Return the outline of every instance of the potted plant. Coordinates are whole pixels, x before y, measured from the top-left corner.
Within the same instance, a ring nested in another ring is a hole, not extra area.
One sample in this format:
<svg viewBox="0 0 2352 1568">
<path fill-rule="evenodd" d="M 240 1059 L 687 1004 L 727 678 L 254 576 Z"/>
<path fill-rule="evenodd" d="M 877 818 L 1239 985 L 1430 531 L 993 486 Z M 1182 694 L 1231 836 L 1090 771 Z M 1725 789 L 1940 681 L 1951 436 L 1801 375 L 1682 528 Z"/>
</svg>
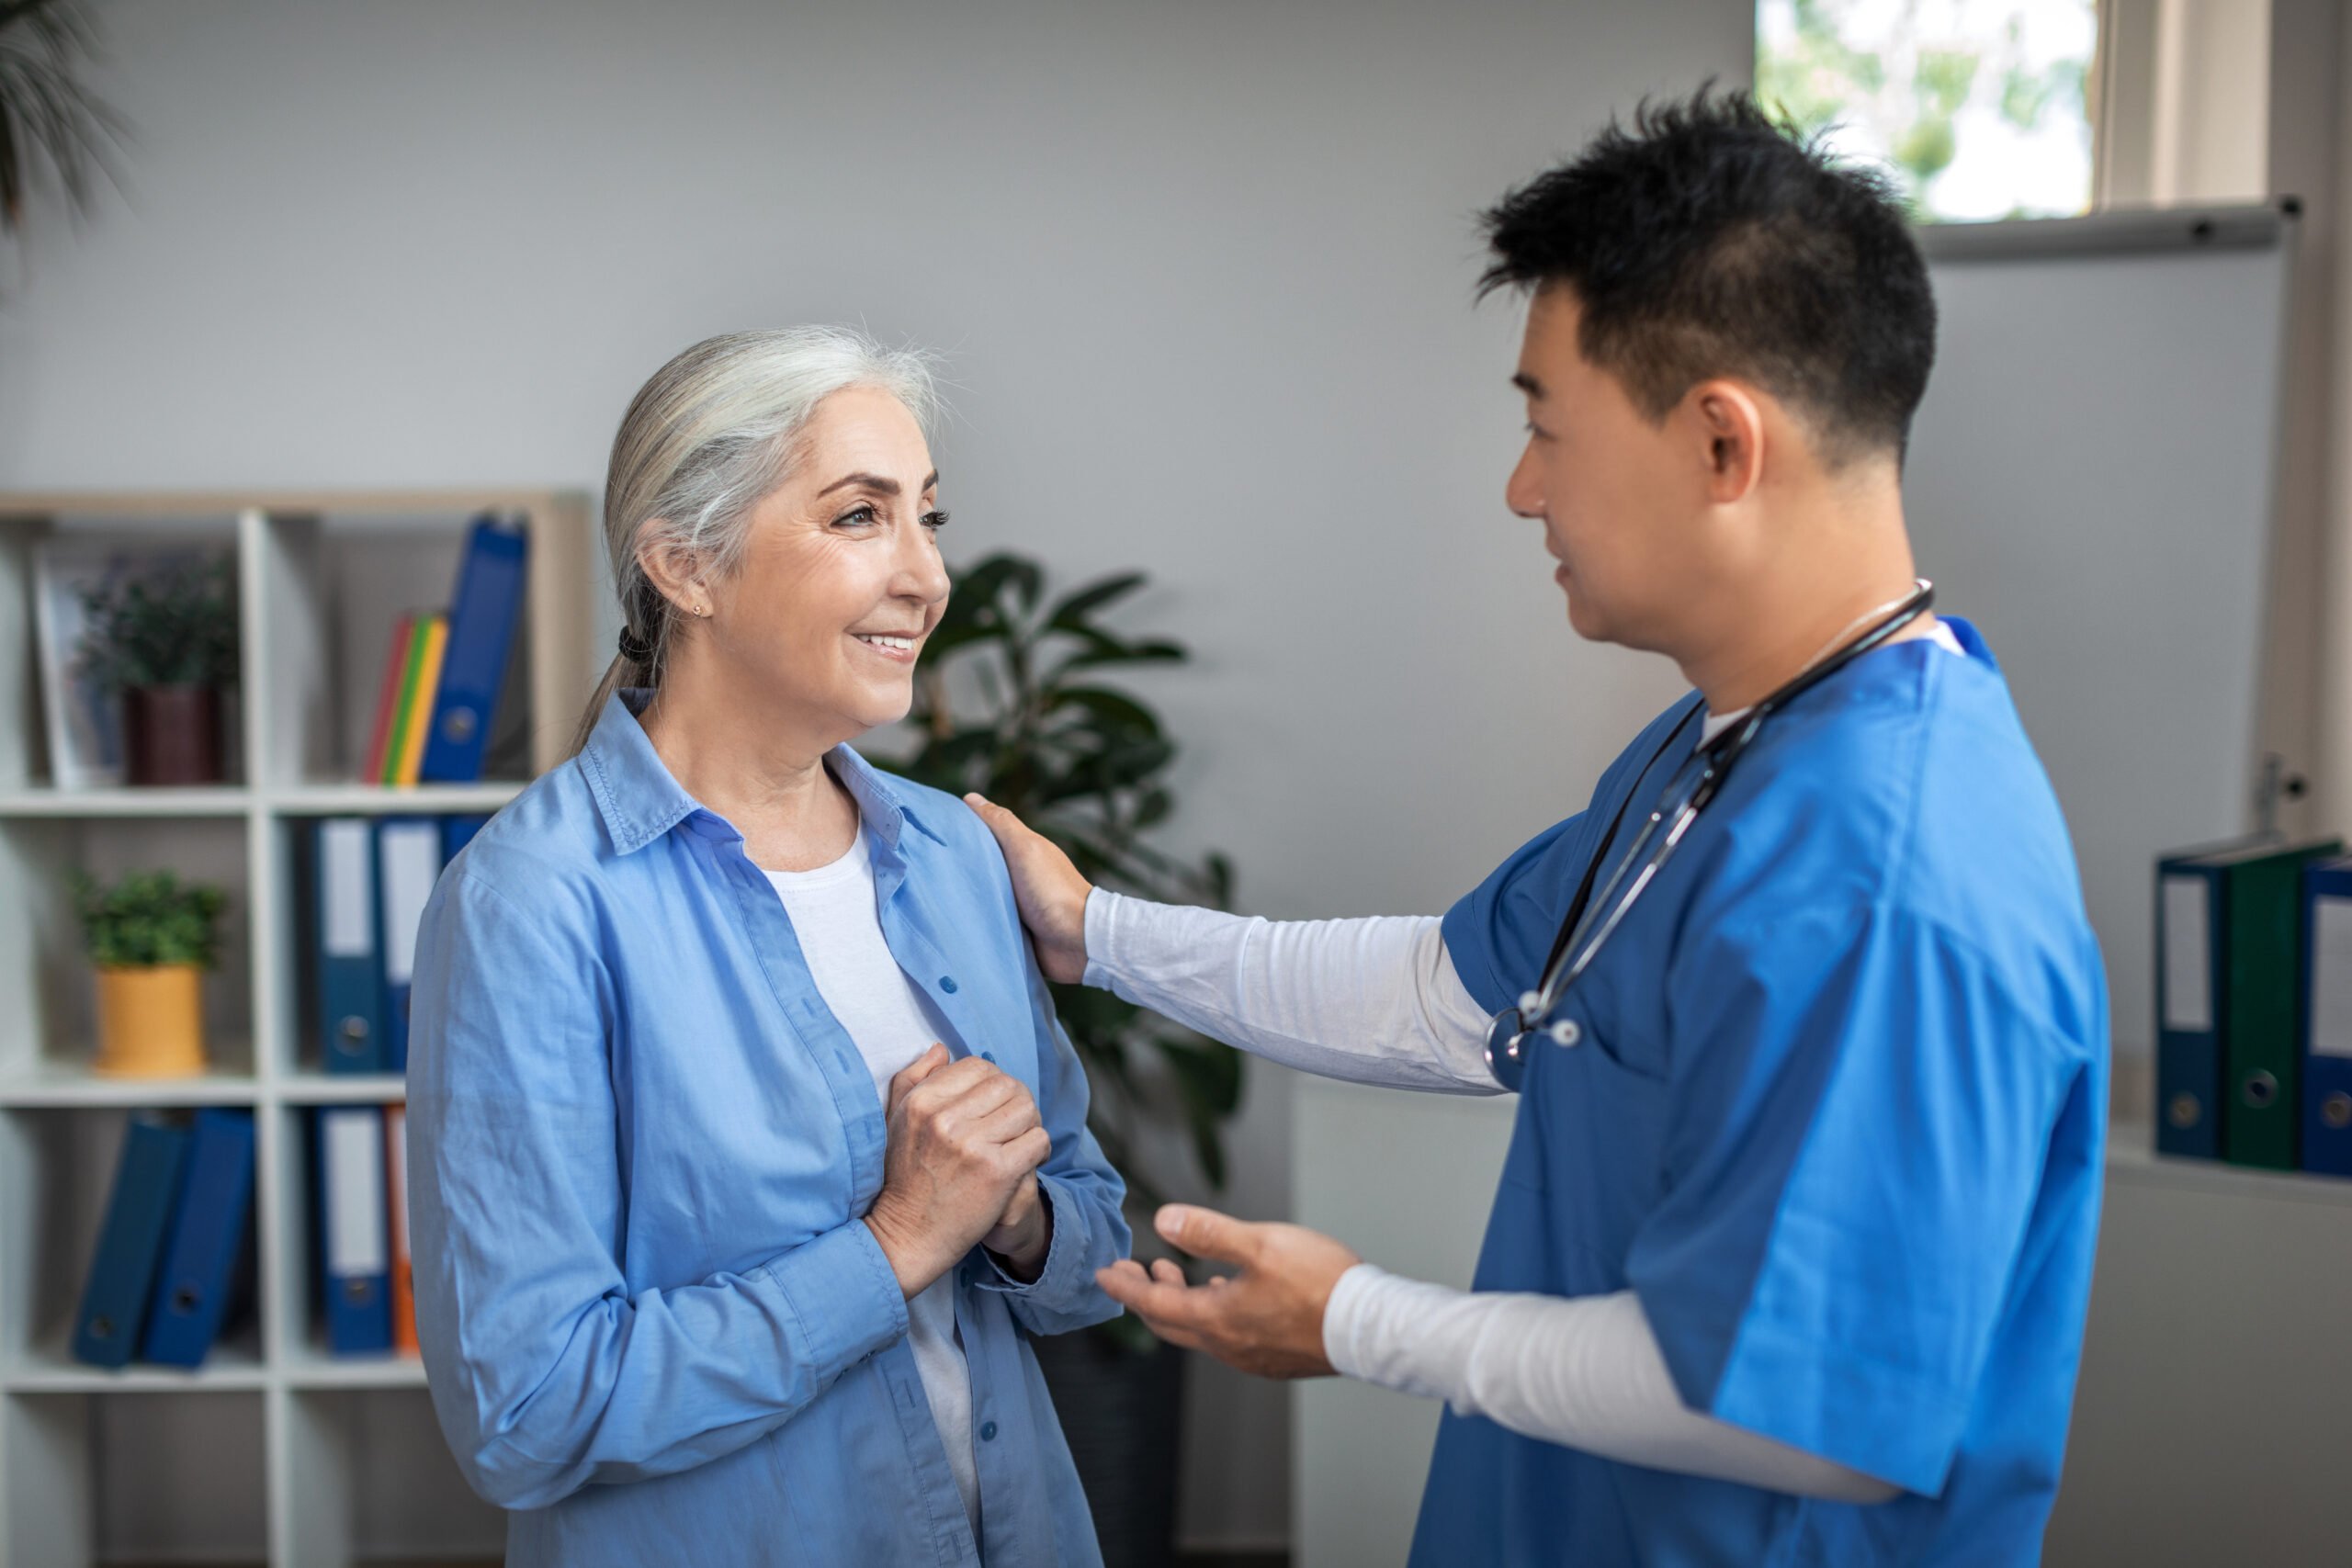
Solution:
<svg viewBox="0 0 2352 1568">
<path fill-rule="evenodd" d="M 886 764 L 917 781 L 957 794 L 977 789 L 1059 844 L 1091 881 L 1157 900 L 1227 907 L 1233 873 L 1220 854 L 1187 863 L 1151 846 L 1147 837 L 1174 808 L 1164 775 L 1177 750 L 1148 705 L 1101 681 L 1109 671 L 1184 661 L 1188 652 L 1173 640 L 1125 638 L 1101 624 L 1102 613 L 1145 584 L 1141 573 L 1118 574 L 1080 587 L 1046 604 L 1045 570 L 1026 558 L 999 553 L 956 574 L 948 610 L 927 644 L 910 720 L 924 739 L 918 752 Z M 1125 1316 L 1091 1334 L 1057 1337 L 1035 1344 L 1094 1516 L 1104 1558 L 1114 1568 L 1140 1568 L 1171 1562 L 1182 1357 Z M 1221 1125 L 1239 1105 L 1241 1056 L 1101 989 L 1054 985 L 1056 1007 L 1092 1086 L 1090 1126 L 1127 1182 L 1129 1215 L 1141 1250 L 1157 1246 L 1149 1219 L 1168 1190 L 1140 1153 L 1148 1125 L 1181 1131 L 1209 1189 L 1221 1190 L 1227 1175 Z"/>
<path fill-rule="evenodd" d="M 216 554 L 110 578 L 84 597 L 87 624 L 79 650 L 84 670 L 121 695 L 126 782 L 134 784 L 161 785 L 218 783 L 223 778 L 222 689 L 235 682 L 237 672 L 236 614 L 227 557 Z"/>
<path fill-rule="evenodd" d="M 74 877 L 75 902 L 97 978 L 98 1049 L 94 1071 L 111 1077 L 165 1077 L 200 1074 L 206 1066 L 201 1003 L 201 971 L 217 966 L 219 920 L 226 897 L 217 886 L 182 884 L 168 871 L 130 874 L 110 886 L 101 886 L 84 874 Z"/>
</svg>

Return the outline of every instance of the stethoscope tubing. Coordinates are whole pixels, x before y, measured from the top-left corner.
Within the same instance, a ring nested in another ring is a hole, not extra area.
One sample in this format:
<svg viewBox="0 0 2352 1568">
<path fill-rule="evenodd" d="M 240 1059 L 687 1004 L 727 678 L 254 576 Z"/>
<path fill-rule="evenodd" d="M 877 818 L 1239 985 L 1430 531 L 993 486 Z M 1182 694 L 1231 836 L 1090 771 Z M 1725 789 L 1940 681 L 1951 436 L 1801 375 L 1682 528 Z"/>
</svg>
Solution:
<svg viewBox="0 0 2352 1568">
<path fill-rule="evenodd" d="M 1883 643 L 1927 611 L 1934 600 L 1933 583 L 1918 579 L 1914 591 L 1883 621 L 1813 664 L 1757 704 L 1729 736 L 1701 745 L 1702 770 L 1655 853 L 1645 857 L 1645 850 L 1668 817 L 1672 787 L 1653 808 L 1594 898 L 1592 881 L 1631 804 L 1632 793 L 1612 818 L 1551 949 L 1537 986 L 1490 1023 L 1487 1053 L 1490 1071 L 1509 1088 L 1524 1069 L 1521 1052 L 1529 1038 L 1541 1034 L 1571 1046 L 1581 1033 L 1572 1021 L 1552 1021 L 1557 1008 L 1673 854 L 1707 806 L 1719 795 L 1734 764 L 1760 733 L 1766 719 L 1804 693 Z M 1686 714 L 1635 777 L 1635 790 L 1688 725 Z M 1507 1078 L 1497 1060 L 1497 1043 L 1509 1020 L 1515 1020 L 1500 1054 L 1514 1064 L 1515 1073 Z M 1616 894 L 1631 872 L 1634 879 L 1621 898 Z"/>
</svg>

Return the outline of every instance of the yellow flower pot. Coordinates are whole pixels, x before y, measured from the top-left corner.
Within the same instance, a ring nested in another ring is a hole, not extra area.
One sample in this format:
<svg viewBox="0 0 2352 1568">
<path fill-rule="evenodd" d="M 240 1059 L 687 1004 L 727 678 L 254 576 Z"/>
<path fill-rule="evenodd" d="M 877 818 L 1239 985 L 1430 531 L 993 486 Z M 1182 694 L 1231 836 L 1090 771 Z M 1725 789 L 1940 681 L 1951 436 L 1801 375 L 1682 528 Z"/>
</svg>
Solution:
<svg viewBox="0 0 2352 1568">
<path fill-rule="evenodd" d="M 101 1076 L 119 1077 L 172 1077 L 201 1074 L 207 1066 L 204 1044 L 199 967 L 192 963 L 147 966 L 100 966 L 97 970 L 98 1055 L 93 1069 Z"/>
</svg>

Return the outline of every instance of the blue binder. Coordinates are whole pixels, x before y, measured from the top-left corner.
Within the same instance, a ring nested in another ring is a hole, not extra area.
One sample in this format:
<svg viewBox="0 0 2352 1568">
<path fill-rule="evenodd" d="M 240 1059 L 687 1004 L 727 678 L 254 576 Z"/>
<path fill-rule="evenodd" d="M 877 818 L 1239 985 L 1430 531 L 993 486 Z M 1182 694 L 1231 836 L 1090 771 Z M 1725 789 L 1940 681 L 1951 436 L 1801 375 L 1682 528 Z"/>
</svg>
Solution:
<svg viewBox="0 0 2352 1568">
<path fill-rule="evenodd" d="M 337 1356 L 390 1351 L 391 1343 L 389 1225 L 383 1116 L 378 1106 L 324 1108 L 317 1111 L 317 1130 L 320 1266 L 327 1346 Z"/>
<path fill-rule="evenodd" d="M 2156 889 L 2157 1148 L 2162 1154 L 2220 1159 L 2224 1063 L 2221 1029 L 2224 973 L 2222 958 L 2223 905 L 2221 867 L 2204 863 L 2221 845 L 2168 855 L 2157 864 Z"/>
<path fill-rule="evenodd" d="M 142 1354 L 145 1360 L 193 1368 L 202 1363 L 215 1340 L 239 1280 L 239 1268 L 248 1235 L 254 1166 L 254 1130 L 252 1111 L 209 1108 L 196 1112 L 175 1217 L 150 1302 Z"/>
<path fill-rule="evenodd" d="M 324 818 L 313 829 L 315 906 L 312 942 L 318 984 L 320 1046 L 325 1071 L 335 1074 L 387 1072 L 390 1070 L 378 923 L 374 824 L 365 818 Z"/>
<path fill-rule="evenodd" d="M 490 820 L 488 815 L 453 815 L 442 818 L 442 857 L 445 864 L 456 858 L 458 853 Z"/>
<path fill-rule="evenodd" d="M 140 1339 L 140 1330 L 180 1180 L 188 1135 L 185 1129 L 135 1118 L 129 1122 L 107 1208 L 74 1322 L 71 1350 L 77 1359 L 101 1367 L 120 1368 L 130 1360 Z"/>
<path fill-rule="evenodd" d="M 414 955 L 419 924 L 443 864 L 443 829 L 439 819 L 430 816 L 381 818 L 376 828 L 376 870 L 379 896 L 385 1051 L 384 1072 L 405 1072 Z"/>
<path fill-rule="evenodd" d="M 2352 857 L 2316 863 L 2305 868 L 2302 879 L 2301 996 L 2298 1022 L 2303 1094 L 2301 1162 L 2306 1170 L 2352 1177 Z"/>
<path fill-rule="evenodd" d="M 485 514 L 472 523 L 449 614 L 447 642 L 418 776 L 424 781 L 461 783 L 481 778 L 485 751 L 521 615 L 526 581 L 528 532 L 520 522 Z"/>
</svg>

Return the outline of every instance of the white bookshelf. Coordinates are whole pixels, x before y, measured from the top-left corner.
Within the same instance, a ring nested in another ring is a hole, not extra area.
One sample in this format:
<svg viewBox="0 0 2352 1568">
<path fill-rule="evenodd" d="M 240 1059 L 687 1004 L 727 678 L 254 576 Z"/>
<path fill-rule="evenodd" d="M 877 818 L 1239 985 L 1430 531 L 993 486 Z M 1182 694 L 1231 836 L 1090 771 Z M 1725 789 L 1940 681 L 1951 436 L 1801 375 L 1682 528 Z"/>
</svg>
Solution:
<svg viewBox="0 0 2352 1568">
<path fill-rule="evenodd" d="M 305 1008 L 298 874 L 309 820 L 324 815 L 494 812 L 524 781 L 400 789 L 356 784 L 393 618 L 404 609 L 447 604 L 469 518 L 491 507 L 522 513 L 532 533 L 523 639 L 533 773 L 558 761 L 604 660 L 594 637 L 596 547 L 584 499 L 575 493 L 485 491 L 444 493 L 0 495 L 0 1568 L 68 1568 L 105 1562 L 268 1562 L 274 1568 L 337 1568 L 356 1562 L 494 1560 L 503 1551 L 503 1520 L 465 1488 L 434 1424 L 421 1364 L 410 1358 L 338 1359 L 325 1353 L 314 1319 L 309 1145 L 311 1107 L 402 1100 L 401 1079 L 325 1075 Z M 243 672 L 230 784 L 199 788 L 60 790 L 46 757 L 33 610 L 35 546 L 55 536 L 157 543 L 215 542 L 235 553 Z M 255 1310 L 195 1371 L 140 1365 L 109 1371 L 74 1361 L 64 1344 L 130 1112 L 202 1105 L 250 1107 L 256 1120 Z M 91 1075 L 94 991 L 62 874 L 78 866 L 104 877 L 164 866 L 228 889 L 221 967 L 205 982 L 210 1071 L 194 1079 L 128 1084 Z"/>
</svg>

